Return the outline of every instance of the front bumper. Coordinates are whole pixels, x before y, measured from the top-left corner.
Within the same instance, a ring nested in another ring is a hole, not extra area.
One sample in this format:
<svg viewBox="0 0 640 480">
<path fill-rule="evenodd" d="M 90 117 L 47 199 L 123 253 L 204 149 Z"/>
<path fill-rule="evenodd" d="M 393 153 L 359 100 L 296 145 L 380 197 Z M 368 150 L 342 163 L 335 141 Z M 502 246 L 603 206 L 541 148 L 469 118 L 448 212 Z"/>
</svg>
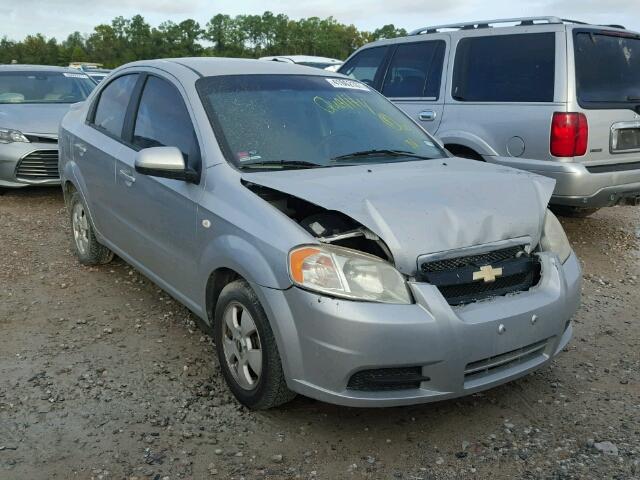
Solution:
<svg viewBox="0 0 640 480">
<path fill-rule="evenodd" d="M 45 143 L 33 142 L 29 143 L 16 142 L 7 144 L 0 144 L 0 187 L 7 188 L 19 188 L 29 186 L 39 186 L 60 185 L 60 178 L 34 178 L 30 179 L 24 178 L 20 178 L 16 176 L 17 167 L 21 159 L 32 153 L 39 151 L 56 151 L 58 146 L 54 143 Z"/>
<path fill-rule="evenodd" d="M 563 266 L 554 255 L 541 254 L 542 278 L 537 286 L 528 291 L 452 308 L 436 288 L 428 284 L 412 283 L 411 287 L 416 303 L 411 305 L 394 305 L 349 301 L 324 297 L 294 287 L 284 291 L 254 286 L 270 319 L 277 339 L 288 385 L 294 391 L 319 400 L 349 406 L 393 406 L 428 402 L 466 395 L 510 381 L 546 364 L 563 349 L 571 337 L 572 329 L 569 320 L 579 305 L 581 277 L 580 265 L 573 253 Z M 430 380 L 421 382 L 419 388 L 389 391 L 363 391 L 346 388 L 353 373 L 367 369 L 400 367 L 419 366 L 423 375 Z M 491 358 L 543 341 L 544 346 L 539 355 L 494 369 L 480 375 L 464 376 L 468 364 Z M 504 333 L 497 332 L 502 324 Z"/>
<path fill-rule="evenodd" d="M 553 196 L 550 201 L 551 204 L 590 208 L 596 208 L 610 206 L 620 203 L 628 199 L 635 199 L 640 197 L 640 169 L 628 170 L 623 169 L 598 173 L 591 173 L 585 165 L 575 162 L 564 162 L 549 160 L 543 160 L 523 159 L 507 157 L 484 157 L 487 161 L 525 170 L 555 179 L 556 183 Z"/>
</svg>

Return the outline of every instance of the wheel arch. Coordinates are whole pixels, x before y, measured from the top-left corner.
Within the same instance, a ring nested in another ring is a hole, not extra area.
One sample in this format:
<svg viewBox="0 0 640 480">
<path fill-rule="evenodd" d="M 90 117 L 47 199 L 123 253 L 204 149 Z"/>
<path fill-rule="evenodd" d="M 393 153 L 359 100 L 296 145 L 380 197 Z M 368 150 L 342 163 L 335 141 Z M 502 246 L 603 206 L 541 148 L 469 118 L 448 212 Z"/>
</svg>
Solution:
<svg viewBox="0 0 640 480">
<path fill-rule="evenodd" d="M 496 150 L 484 140 L 480 137 L 472 133 L 464 131 L 446 131 L 438 134 L 439 138 L 446 148 L 453 145 L 463 147 L 472 151 L 481 156 L 497 156 L 498 154 Z"/>
</svg>

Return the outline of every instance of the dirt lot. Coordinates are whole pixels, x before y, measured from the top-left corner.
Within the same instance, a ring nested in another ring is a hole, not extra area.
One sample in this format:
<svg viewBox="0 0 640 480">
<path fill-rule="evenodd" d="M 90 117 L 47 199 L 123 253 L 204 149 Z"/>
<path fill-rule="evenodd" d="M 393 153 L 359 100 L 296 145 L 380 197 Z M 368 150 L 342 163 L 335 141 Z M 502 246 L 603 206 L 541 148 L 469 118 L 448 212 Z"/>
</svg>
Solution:
<svg viewBox="0 0 640 480">
<path fill-rule="evenodd" d="M 319 478 L 326 479 L 388 478 L 409 479 L 498 478 L 640 478 L 640 254 L 640 208 L 624 207 L 606 209 L 587 219 L 563 221 L 584 268 L 583 304 L 575 319 L 575 338 L 551 366 L 513 383 L 463 399 L 413 407 L 363 410 L 332 406 L 300 397 L 284 408 L 255 414 L 237 405 L 223 382 L 209 338 L 197 329 L 189 312 L 121 260 L 100 268 L 81 267 L 72 255 L 67 217 L 59 189 L 42 189 L 11 192 L 0 199 L 0 480 L 11 479 Z"/>
</svg>

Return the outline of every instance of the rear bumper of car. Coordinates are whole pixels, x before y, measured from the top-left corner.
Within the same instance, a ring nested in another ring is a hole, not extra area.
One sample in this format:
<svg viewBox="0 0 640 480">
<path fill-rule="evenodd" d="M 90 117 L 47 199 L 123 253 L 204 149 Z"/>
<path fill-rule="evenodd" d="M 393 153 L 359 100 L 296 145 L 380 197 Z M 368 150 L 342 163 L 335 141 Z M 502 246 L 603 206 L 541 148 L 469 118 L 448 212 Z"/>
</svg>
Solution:
<svg viewBox="0 0 640 480">
<path fill-rule="evenodd" d="M 34 168 L 30 168 L 31 172 L 37 173 L 35 175 L 21 176 L 18 167 L 23 159 L 38 152 L 50 152 L 52 157 L 53 152 L 57 152 L 57 147 L 56 143 L 38 143 L 34 142 L 30 143 L 15 142 L 7 144 L 0 144 L 0 187 L 7 188 L 19 188 L 29 186 L 37 186 L 60 185 L 60 179 L 57 170 L 57 153 L 56 154 L 56 164 L 55 175 L 52 176 L 51 168 L 44 168 L 41 170 Z M 37 175 L 40 171 L 43 175 Z"/>
<path fill-rule="evenodd" d="M 552 178 L 556 180 L 555 190 L 550 203 L 558 205 L 592 208 L 611 206 L 629 200 L 640 199 L 640 168 L 634 169 L 627 169 L 624 165 L 636 165 L 623 163 L 608 165 L 603 169 L 588 167 L 580 163 L 572 162 L 549 161 L 501 157 L 485 157 L 488 161 L 528 171 Z"/>
<path fill-rule="evenodd" d="M 549 363 L 567 344 L 572 334 L 570 319 L 579 304 L 581 276 L 579 262 L 573 253 L 563 265 L 553 256 L 541 253 L 542 277 L 539 284 L 528 291 L 455 307 L 449 305 L 436 287 L 423 283 L 410 283 L 416 303 L 411 305 L 395 305 L 349 301 L 325 297 L 293 287 L 285 291 L 255 287 L 273 325 L 289 387 L 298 393 L 335 404 L 364 407 L 392 406 L 422 403 L 466 395 L 507 382 Z M 401 389 L 366 385 L 367 378 L 407 371 L 418 371 L 420 379 Z"/>
</svg>

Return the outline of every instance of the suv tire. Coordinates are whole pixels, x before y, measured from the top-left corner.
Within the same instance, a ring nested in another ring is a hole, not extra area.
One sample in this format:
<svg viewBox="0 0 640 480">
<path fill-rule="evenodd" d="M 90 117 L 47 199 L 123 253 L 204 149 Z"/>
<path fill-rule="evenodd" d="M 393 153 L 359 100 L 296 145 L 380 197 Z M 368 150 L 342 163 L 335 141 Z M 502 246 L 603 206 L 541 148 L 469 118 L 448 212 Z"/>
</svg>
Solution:
<svg viewBox="0 0 640 480">
<path fill-rule="evenodd" d="M 214 320 L 214 338 L 217 354 L 223 375 L 230 389 L 239 402 L 252 409 L 268 409 L 285 403 L 293 399 L 296 394 L 287 387 L 276 342 L 267 317 L 254 291 L 245 280 L 236 280 L 223 288 L 216 305 Z"/>
<path fill-rule="evenodd" d="M 585 218 L 593 214 L 599 210 L 599 208 L 585 208 L 568 206 L 550 205 L 551 209 L 557 214 L 564 217 L 579 218 Z"/>
<path fill-rule="evenodd" d="M 112 251 L 98 242 L 95 235 L 95 231 L 85 205 L 78 191 L 72 193 L 69 203 L 69 210 L 73 239 L 74 250 L 81 264 L 86 265 L 96 265 L 109 263 L 113 259 L 114 255 Z"/>
</svg>

